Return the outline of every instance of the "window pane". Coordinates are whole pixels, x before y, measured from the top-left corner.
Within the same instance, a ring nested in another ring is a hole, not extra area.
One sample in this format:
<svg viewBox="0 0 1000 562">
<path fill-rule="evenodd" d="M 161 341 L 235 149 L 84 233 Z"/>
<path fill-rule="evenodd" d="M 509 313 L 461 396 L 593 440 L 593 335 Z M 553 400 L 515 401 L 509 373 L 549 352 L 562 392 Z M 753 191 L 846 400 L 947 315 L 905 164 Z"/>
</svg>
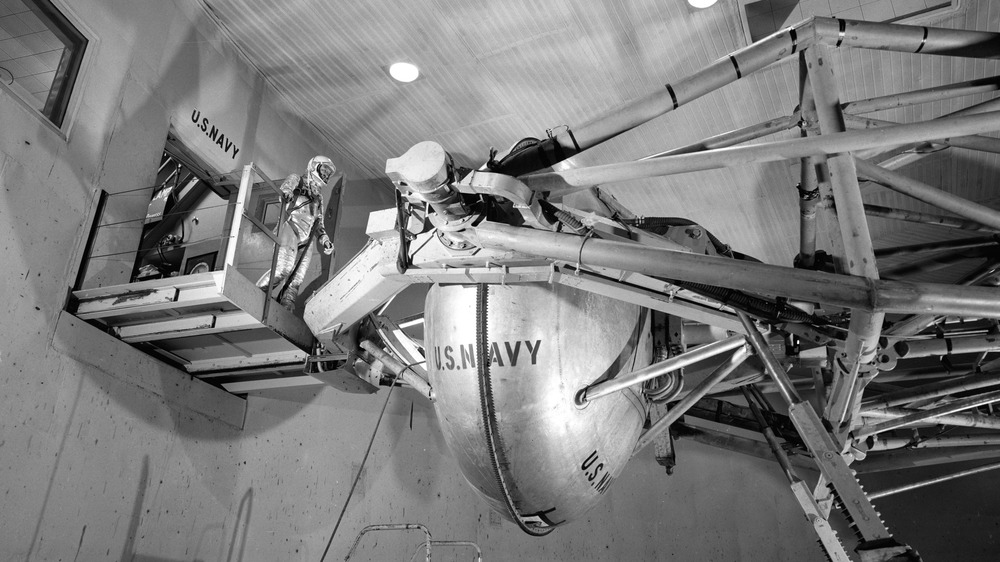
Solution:
<svg viewBox="0 0 1000 562">
<path fill-rule="evenodd" d="M 86 38 L 47 0 L 0 0 L 0 82 L 30 105 L 41 112 L 58 126 L 62 125 L 70 96 L 87 43 Z"/>
<path fill-rule="evenodd" d="M 273 228 L 278 222 L 280 210 L 279 201 L 270 201 L 265 204 L 262 223 L 266 226 Z"/>
</svg>

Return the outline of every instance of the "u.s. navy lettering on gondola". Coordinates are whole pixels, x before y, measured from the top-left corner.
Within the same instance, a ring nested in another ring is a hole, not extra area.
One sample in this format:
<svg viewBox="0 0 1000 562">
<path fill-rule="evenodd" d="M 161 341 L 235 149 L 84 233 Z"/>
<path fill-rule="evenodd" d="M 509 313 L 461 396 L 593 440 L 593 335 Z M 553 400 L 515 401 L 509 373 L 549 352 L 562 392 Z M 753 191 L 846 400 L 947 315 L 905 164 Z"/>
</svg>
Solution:
<svg viewBox="0 0 1000 562">
<path fill-rule="evenodd" d="M 490 342 L 486 355 L 486 363 L 501 367 L 514 367 L 518 365 L 519 361 L 523 364 L 525 360 L 530 360 L 530 365 L 536 365 L 538 356 L 538 352 L 541 346 L 541 340 L 519 340 L 511 341 Z M 450 370 L 472 368 L 476 368 L 476 352 L 474 343 L 440 346 L 434 346 L 434 366 L 439 370 Z"/>
</svg>

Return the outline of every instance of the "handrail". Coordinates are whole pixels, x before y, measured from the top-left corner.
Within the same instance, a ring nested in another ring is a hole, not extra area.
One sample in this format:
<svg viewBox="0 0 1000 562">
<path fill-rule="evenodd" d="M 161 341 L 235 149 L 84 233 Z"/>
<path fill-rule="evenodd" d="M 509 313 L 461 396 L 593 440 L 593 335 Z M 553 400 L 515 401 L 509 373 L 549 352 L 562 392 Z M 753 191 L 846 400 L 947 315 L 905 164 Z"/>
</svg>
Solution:
<svg viewBox="0 0 1000 562">
<path fill-rule="evenodd" d="M 356 538 L 352 546 L 344 560 L 347 562 L 353 554 L 357 547 L 363 535 L 371 531 L 404 530 L 414 530 L 418 529 L 423 531 L 426 537 L 425 543 L 426 555 L 426 561 L 431 562 L 431 534 L 425 525 L 410 523 L 405 524 L 382 524 L 370 525 L 362 529 Z"/>
</svg>

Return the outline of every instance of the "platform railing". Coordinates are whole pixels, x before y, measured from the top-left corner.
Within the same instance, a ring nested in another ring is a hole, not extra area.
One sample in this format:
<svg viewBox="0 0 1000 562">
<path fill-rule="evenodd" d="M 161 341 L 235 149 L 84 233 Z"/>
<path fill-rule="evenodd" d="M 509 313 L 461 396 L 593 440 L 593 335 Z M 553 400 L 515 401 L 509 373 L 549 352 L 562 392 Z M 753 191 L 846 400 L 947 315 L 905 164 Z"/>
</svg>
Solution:
<svg viewBox="0 0 1000 562">
<path fill-rule="evenodd" d="M 279 204 L 279 217 L 275 227 L 266 226 L 251 207 L 256 192 L 272 192 L 280 196 L 279 186 L 252 163 L 244 167 L 238 175 L 231 173 L 206 182 L 215 188 L 238 185 L 238 190 L 216 204 L 201 199 L 189 205 L 176 204 L 174 209 L 152 215 L 151 201 L 165 189 L 164 184 L 111 193 L 104 191 L 99 192 L 93 219 L 74 286 L 74 291 L 228 269 L 236 271 L 255 282 L 267 273 L 273 281 L 278 253 L 278 240 L 286 219 L 284 206 Z M 271 299 L 262 291 L 263 306 L 262 319 L 267 318 Z"/>
</svg>

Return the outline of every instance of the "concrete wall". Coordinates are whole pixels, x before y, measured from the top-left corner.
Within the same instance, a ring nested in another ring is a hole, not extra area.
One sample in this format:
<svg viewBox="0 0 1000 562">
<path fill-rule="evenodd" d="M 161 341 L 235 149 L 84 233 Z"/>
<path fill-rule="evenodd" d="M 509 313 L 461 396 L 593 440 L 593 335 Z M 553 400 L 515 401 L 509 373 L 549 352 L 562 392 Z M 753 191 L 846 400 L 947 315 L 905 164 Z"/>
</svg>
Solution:
<svg viewBox="0 0 1000 562">
<path fill-rule="evenodd" d="M 0 338 L 0 560 L 317 560 L 344 502 L 386 393 L 362 398 L 325 389 L 288 390 L 242 400 L 205 385 L 62 312 L 77 269 L 97 192 L 120 193 L 152 182 L 166 135 L 171 127 L 210 164 L 225 170 L 254 159 L 274 178 L 295 170 L 312 154 L 332 150 L 306 126 L 282 112 L 276 96 L 222 39 L 194 0 L 74 0 L 71 12 L 98 38 L 67 139 L 0 92 L 0 233 L 4 247 L 0 291 L 7 296 Z M 510 524 L 500 523 L 470 491 L 445 448 L 429 405 L 404 391 L 393 396 L 362 479 L 327 559 L 341 558 L 361 526 L 374 523 L 419 522 L 429 526 L 437 539 L 478 540 L 490 560 L 564 560 L 675 559 L 727 560 L 822 559 L 775 466 L 687 444 L 680 449 L 682 466 L 669 478 L 647 457 L 629 466 L 590 518 L 542 539 L 530 539 Z M 337 240 L 343 260 L 360 246 L 367 210 L 392 204 L 382 183 L 351 180 L 365 175 L 340 155 L 330 154 L 348 178 Z M 371 537 L 363 544 L 361 560 L 407 559 L 416 547 L 414 538 Z M 232 158 L 190 120 L 195 108 L 211 118 L 241 150 Z M 134 249 L 138 233 L 126 229 L 105 241 L 105 251 Z M 148 199 L 122 200 L 114 213 L 142 212 Z M 122 264 L 105 262 L 108 278 L 121 274 Z"/>
<path fill-rule="evenodd" d="M 472 491 L 446 447 L 429 403 L 408 390 L 392 394 L 360 480 L 326 560 L 342 560 L 362 527 L 382 523 L 420 523 L 428 527 L 435 540 L 469 540 L 478 542 L 487 561 L 512 560 L 711 560 L 720 561 L 823 560 L 813 534 L 795 503 L 776 464 L 718 451 L 689 441 L 678 443 L 679 465 L 669 477 L 648 452 L 628 465 L 607 493 L 607 498 L 585 517 L 542 538 L 527 537 L 514 524 L 501 521 Z M 241 476 L 239 489 L 252 492 L 254 509 L 248 514 L 248 531 L 242 552 L 246 560 L 319 560 L 346 499 L 386 397 L 386 391 L 362 398 L 330 390 L 289 389 L 249 398 L 245 440 L 241 449 L 250 469 Z M 380 532 L 363 538 L 356 560 L 410 560 L 422 536 L 417 532 Z M 435 549 L 434 560 L 470 560 L 470 550 Z"/>
</svg>

